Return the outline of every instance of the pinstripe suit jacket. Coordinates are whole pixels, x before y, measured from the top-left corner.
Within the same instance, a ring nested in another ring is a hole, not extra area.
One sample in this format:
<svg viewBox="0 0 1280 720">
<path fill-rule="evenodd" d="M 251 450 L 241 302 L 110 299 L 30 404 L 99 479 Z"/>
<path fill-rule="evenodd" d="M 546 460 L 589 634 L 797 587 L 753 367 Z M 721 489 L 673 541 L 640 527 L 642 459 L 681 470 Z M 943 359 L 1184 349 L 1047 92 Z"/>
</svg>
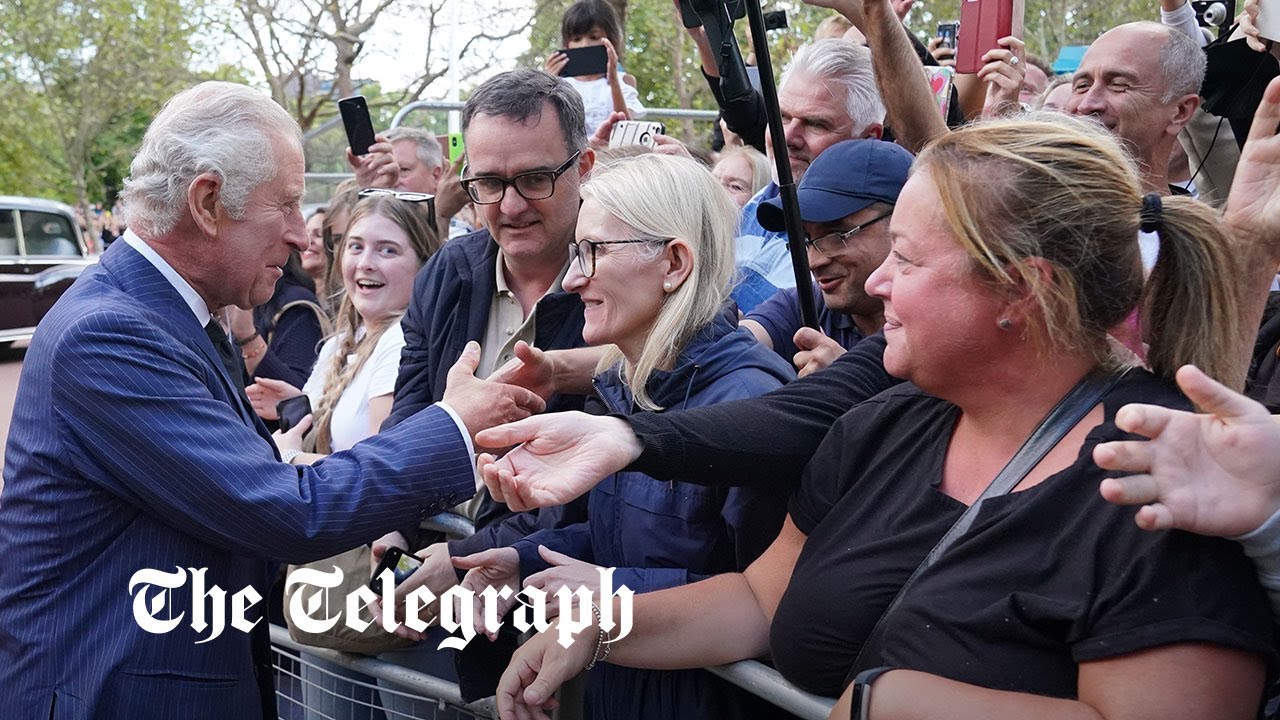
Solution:
<svg viewBox="0 0 1280 720">
<path fill-rule="evenodd" d="M 6 454 L 0 510 L 0 717 L 17 718 L 256 718 L 261 710 L 248 633 L 227 627 L 217 639 L 197 644 L 211 633 L 193 631 L 191 582 L 166 594 L 159 618 L 183 616 L 176 630 L 163 634 L 146 633 L 134 620 L 130 579 L 138 569 L 208 568 L 204 580 L 231 595 L 250 585 L 265 599 L 276 562 L 303 562 L 329 556 L 454 503 L 474 492 L 472 460 L 452 418 L 436 405 L 388 431 L 309 468 L 281 464 L 266 429 L 240 401 L 207 336 L 177 292 L 150 263 L 126 243 L 114 243 L 97 267 L 86 271 L 39 326 L 25 359 Z M 162 591 L 152 586 L 143 599 L 148 607 Z M 250 610 L 257 617 L 265 600 Z"/>
</svg>

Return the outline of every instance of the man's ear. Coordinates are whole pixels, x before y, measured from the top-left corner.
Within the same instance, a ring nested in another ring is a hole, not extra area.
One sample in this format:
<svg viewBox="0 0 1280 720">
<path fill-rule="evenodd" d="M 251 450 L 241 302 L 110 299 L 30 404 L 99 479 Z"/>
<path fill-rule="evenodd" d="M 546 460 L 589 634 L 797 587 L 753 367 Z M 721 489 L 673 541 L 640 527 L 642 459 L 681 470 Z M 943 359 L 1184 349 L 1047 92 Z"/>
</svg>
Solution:
<svg viewBox="0 0 1280 720">
<path fill-rule="evenodd" d="M 874 139 L 879 140 L 883 138 L 884 129 L 882 123 L 872 123 L 864 129 L 859 139 Z"/>
<path fill-rule="evenodd" d="M 580 178 L 585 179 L 590 173 L 594 166 L 596 159 L 595 151 L 592 148 L 588 147 L 581 151 L 581 155 L 578 164 L 578 172 Z"/>
<path fill-rule="evenodd" d="M 693 268 L 693 251 L 689 244 L 681 238 L 676 238 L 667 244 L 664 255 L 667 263 L 667 269 L 663 276 L 664 286 L 669 283 L 672 291 L 679 288 L 689 276 Z"/>
<path fill-rule="evenodd" d="M 1182 97 L 1177 100 L 1174 105 L 1175 111 L 1170 122 L 1170 127 L 1172 128 L 1174 136 L 1190 123 L 1201 104 L 1201 99 L 1198 95 L 1190 94 Z"/>
<path fill-rule="evenodd" d="M 210 236 L 217 235 L 218 217 L 221 211 L 220 194 L 222 181 L 220 177 L 212 173 L 204 173 L 193 180 L 188 188 L 188 209 L 192 216 L 193 220 L 203 233 Z"/>
</svg>

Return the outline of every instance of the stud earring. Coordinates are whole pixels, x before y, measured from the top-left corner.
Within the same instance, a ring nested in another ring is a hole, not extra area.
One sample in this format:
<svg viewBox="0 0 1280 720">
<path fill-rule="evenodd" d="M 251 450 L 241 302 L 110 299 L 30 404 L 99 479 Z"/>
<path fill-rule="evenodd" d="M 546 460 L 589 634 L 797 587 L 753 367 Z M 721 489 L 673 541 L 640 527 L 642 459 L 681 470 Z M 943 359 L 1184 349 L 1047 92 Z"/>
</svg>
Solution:
<svg viewBox="0 0 1280 720">
<path fill-rule="evenodd" d="M 663 287 L 666 292 L 671 292 L 672 290 L 672 284 L 669 282 L 664 282 Z"/>
<path fill-rule="evenodd" d="M 1008 318 L 1001 318 L 997 323 L 999 328 L 1003 330 L 1010 330 L 1013 326 L 1013 322 Z"/>
</svg>

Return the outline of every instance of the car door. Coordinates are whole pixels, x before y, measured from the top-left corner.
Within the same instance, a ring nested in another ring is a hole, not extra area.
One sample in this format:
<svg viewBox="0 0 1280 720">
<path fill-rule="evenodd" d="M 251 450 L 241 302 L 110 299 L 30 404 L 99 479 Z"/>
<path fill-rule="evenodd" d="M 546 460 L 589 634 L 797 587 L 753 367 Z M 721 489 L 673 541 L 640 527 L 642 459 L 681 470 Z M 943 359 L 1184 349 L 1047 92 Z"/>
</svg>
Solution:
<svg viewBox="0 0 1280 720">
<path fill-rule="evenodd" d="M 35 325 L 31 298 L 32 280 L 19 249 L 19 229 L 18 209 L 0 207 L 0 332 L 31 327 Z"/>
<path fill-rule="evenodd" d="M 30 210 L 20 210 L 24 271 L 29 278 L 29 294 L 33 325 L 37 324 L 90 262 L 83 255 L 76 226 L 71 217 L 59 213 Z"/>
</svg>

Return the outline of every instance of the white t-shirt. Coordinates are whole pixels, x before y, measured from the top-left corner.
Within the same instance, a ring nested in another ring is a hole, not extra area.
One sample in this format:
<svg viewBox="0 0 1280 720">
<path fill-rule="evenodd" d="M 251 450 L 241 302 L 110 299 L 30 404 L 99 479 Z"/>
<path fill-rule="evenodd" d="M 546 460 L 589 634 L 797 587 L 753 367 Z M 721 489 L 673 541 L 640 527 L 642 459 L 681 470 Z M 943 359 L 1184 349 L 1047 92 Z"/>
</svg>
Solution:
<svg viewBox="0 0 1280 720">
<path fill-rule="evenodd" d="M 330 424 L 331 446 L 334 452 L 345 450 L 373 434 L 369 420 L 369 399 L 393 393 L 398 372 L 401 352 L 406 344 L 400 322 L 395 322 L 383 333 L 371 355 L 341 396 L 334 410 Z M 324 390 L 323 384 L 333 364 L 336 351 L 343 341 L 342 335 L 328 338 L 321 349 L 316 364 L 303 389 L 310 398 L 313 408 L 318 408 Z M 358 332 L 362 335 L 365 330 L 362 326 Z"/>
<path fill-rule="evenodd" d="M 588 137 L 592 136 L 613 110 L 612 91 L 606 77 L 586 82 L 575 77 L 565 77 L 564 80 L 577 90 L 583 99 L 586 115 L 586 130 Z M 636 89 L 624 81 L 619 74 L 619 80 L 625 104 L 634 119 L 643 118 L 647 112 L 640 100 Z"/>
</svg>

